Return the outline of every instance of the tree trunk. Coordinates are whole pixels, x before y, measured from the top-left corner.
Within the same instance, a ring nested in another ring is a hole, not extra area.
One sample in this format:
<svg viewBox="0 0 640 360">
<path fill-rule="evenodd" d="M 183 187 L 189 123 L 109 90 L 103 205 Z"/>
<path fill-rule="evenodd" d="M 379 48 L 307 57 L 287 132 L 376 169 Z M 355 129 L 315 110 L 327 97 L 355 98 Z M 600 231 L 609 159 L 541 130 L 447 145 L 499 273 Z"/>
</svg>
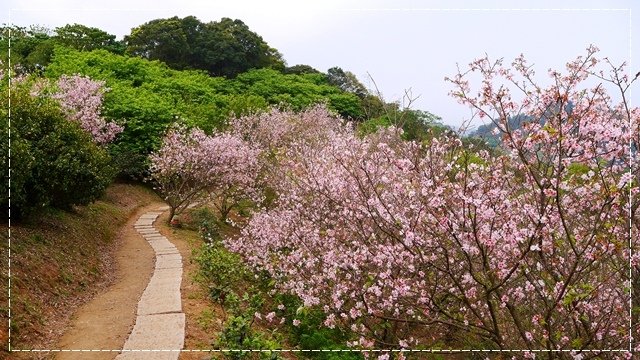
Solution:
<svg viewBox="0 0 640 360">
<path fill-rule="evenodd" d="M 171 225 L 171 221 L 172 221 L 175 215 L 176 210 L 175 207 L 171 206 L 170 205 L 170 210 L 168 220 L 167 220 L 169 225 Z"/>
</svg>

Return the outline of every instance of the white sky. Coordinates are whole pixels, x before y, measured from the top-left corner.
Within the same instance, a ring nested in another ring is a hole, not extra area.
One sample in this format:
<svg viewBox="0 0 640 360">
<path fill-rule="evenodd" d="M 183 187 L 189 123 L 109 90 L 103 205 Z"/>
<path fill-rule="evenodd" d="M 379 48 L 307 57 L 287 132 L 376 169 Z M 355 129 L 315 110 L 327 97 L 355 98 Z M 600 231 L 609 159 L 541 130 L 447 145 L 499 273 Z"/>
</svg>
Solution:
<svg viewBox="0 0 640 360">
<path fill-rule="evenodd" d="M 615 63 L 630 62 L 629 74 L 639 72 L 640 46 L 631 47 L 632 40 L 637 43 L 640 38 L 640 8 L 634 0 L 503 1 L 495 0 L 488 1 L 334 0 L 312 1 L 281 0 L 271 1 L 249 0 L 217 1 L 195 0 L 112 0 L 108 3 L 84 0 L 0 0 L 0 22 L 23 26 L 38 24 L 54 28 L 70 23 L 78 23 L 102 29 L 121 38 L 130 32 L 131 28 L 157 18 L 194 15 L 205 22 L 227 17 L 240 19 L 272 46 L 280 51 L 289 65 L 308 64 L 323 72 L 336 65 L 353 72 L 368 86 L 367 73 L 372 75 L 388 102 L 399 99 L 406 88 L 412 88 L 413 94 L 420 95 L 413 108 L 430 111 L 442 117 L 444 123 L 456 126 L 469 116 L 469 110 L 446 95 L 452 89 L 443 79 L 456 73 L 456 63 L 463 65 L 486 53 L 492 58 L 504 57 L 508 64 L 521 52 L 535 65 L 539 76 L 545 76 L 548 68 L 564 69 L 565 62 L 585 53 L 586 46 L 592 43 L 601 49 L 600 57 L 608 56 Z"/>
</svg>

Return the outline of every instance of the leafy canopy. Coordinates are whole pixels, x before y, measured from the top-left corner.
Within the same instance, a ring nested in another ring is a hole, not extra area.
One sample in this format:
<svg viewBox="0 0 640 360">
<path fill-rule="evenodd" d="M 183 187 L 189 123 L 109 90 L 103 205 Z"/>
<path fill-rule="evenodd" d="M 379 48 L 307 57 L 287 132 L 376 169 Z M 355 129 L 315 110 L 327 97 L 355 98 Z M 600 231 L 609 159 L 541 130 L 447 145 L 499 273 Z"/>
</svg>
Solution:
<svg viewBox="0 0 640 360">
<path fill-rule="evenodd" d="M 202 69 L 214 76 L 225 76 L 232 77 L 250 69 L 269 67 L 284 70 L 284 63 L 281 54 L 271 47 L 257 34 L 251 31 L 248 26 L 241 21 L 224 18 L 217 22 L 203 23 L 192 15 L 184 18 L 174 17 L 166 19 L 155 19 L 133 29 L 130 35 L 124 37 L 127 45 L 127 53 L 147 59 L 163 61 L 173 69 Z"/>
</svg>

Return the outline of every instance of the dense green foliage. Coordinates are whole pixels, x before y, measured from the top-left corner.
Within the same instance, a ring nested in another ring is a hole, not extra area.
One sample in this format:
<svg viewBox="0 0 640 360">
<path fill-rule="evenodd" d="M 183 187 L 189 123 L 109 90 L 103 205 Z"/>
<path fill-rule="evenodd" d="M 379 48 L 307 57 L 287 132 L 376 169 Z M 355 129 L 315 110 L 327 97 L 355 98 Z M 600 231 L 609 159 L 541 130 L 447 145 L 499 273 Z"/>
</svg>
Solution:
<svg viewBox="0 0 640 360">
<path fill-rule="evenodd" d="M 56 78 L 63 74 L 81 73 L 94 79 L 105 80 L 110 90 L 105 97 L 103 113 L 107 118 L 115 119 L 125 125 L 125 129 L 111 149 L 113 155 L 124 174 L 139 176 L 144 173 L 146 155 L 158 146 L 166 128 L 173 122 L 178 121 L 208 129 L 219 127 L 237 103 L 233 97 L 220 94 L 217 90 L 226 81 L 221 78 L 212 78 L 203 73 L 192 71 L 176 71 L 157 61 L 149 61 L 135 57 L 115 55 L 103 50 L 88 52 L 81 52 L 68 49 L 58 48 L 52 63 L 48 66 L 46 76 Z"/>
<path fill-rule="evenodd" d="M 428 141 L 435 137 L 446 135 L 454 135 L 453 130 L 449 127 L 440 123 L 440 118 L 433 114 L 425 111 L 405 109 L 399 109 L 395 107 L 387 105 L 384 113 L 380 116 L 368 119 L 358 125 L 359 134 L 364 135 L 374 133 L 380 128 L 394 126 L 403 130 L 402 138 L 408 141 L 415 141 L 419 142 Z"/>
<path fill-rule="evenodd" d="M 54 37 L 58 44 L 80 50 L 88 51 L 100 49 L 104 49 L 114 53 L 123 54 L 125 47 L 123 43 L 116 40 L 116 36 L 108 33 L 100 29 L 79 24 L 69 24 L 55 29 L 56 36 Z"/>
<path fill-rule="evenodd" d="M 46 206 L 68 209 L 73 205 L 87 204 L 97 199 L 111 182 L 114 174 L 113 169 L 110 165 L 111 160 L 107 152 L 92 142 L 90 135 L 82 130 L 79 125 L 66 119 L 57 103 L 48 98 L 32 96 L 29 92 L 29 84 L 20 84 L 13 87 L 11 93 L 12 112 L 11 117 L 11 201 L 12 215 L 18 218 L 32 213 Z M 9 143 L 4 141 L 0 144 L 0 166 L 8 169 L 8 159 Z M 4 210 L 8 209 L 9 196 L 7 186 L 0 189 L 0 207 Z M 3 121 L 0 130 L 3 139 L 8 139 L 9 131 L 9 121 Z M 4 104 L 8 103 L 8 92 L 5 86 L 0 95 L 0 102 Z M 8 109 L 2 106 L 0 113 L 2 118 L 8 119 Z M 8 171 L 1 174 L 3 184 L 8 184 Z"/>
<path fill-rule="evenodd" d="M 343 116 L 352 119 L 363 119 L 364 113 L 360 99 L 354 94 L 345 92 L 329 84 L 324 73 L 287 74 L 271 69 L 256 69 L 243 73 L 232 79 L 208 76 L 205 72 L 190 70 L 173 70 L 161 62 L 114 54 L 105 50 L 81 51 L 58 47 L 45 73 L 48 78 L 57 78 L 64 74 L 82 74 L 97 80 L 104 80 L 110 89 L 105 96 L 103 115 L 125 126 L 125 130 L 111 147 L 111 152 L 123 174 L 139 177 L 144 174 L 146 156 L 159 146 L 161 138 L 170 123 L 179 122 L 189 126 L 196 126 L 208 132 L 224 127 L 228 118 L 265 110 L 270 106 L 284 105 L 298 111 L 316 103 L 327 102 L 331 108 Z"/>
<path fill-rule="evenodd" d="M 223 18 L 217 22 L 203 23 L 193 16 L 189 16 L 181 19 L 177 17 L 153 20 L 133 29 L 130 35 L 124 37 L 127 44 L 127 53 L 147 59 L 162 61 L 172 68 L 177 69 L 202 69 L 214 76 L 233 76 L 253 68 L 270 67 L 280 69 L 284 69 L 284 62 L 280 54 L 272 48 L 257 34 L 251 31 L 242 21 Z"/>
<path fill-rule="evenodd" d="M 11 63 L 16 64 L 28 71 L 32 71 L 38 69 L 49 62 L 54 48 L 55 42 L 51 37 L 51 30 L 33 26 L 29 28 L 19 27 L 6 27 L 0 27 L 0 60 L 4 63 L 8 63 L 9 45 L 9 38 L 11 38 Z"/>
<path fill-rule="evenodd" d="M 286 104 L 294 110 L 300 110 L 321 102 L 328 102 L 330 108 L 346 118 L 355 119 L 362 119 L 364 115 L 360 100 L 353 94 L 343 91 L 329 83 L 325 75 L 320 73 L 286 74 L 270 69 L 262 69 L 246 72 L 229 82 L 229 89 L 236 93 L 251 95 L 263 98 L 270 105 Z"/>
<path fill-rule="evenodd" d="M 283 72 L 286 74 L 296 74 L 301 75 L 299 74 L 316 73 L 316 74 L 320 73 L 320 71 L 308 65 L 304 64 L 297 64 L 299 65 L 289 66 L 291 67 L 286 67 Z"/>
<path fill-rule="evenodd" d="M 21 70 L 28 72 L 41 71 L 50 63 L 55 48 L 60 46 L 87 51 L 101 49 L 120 54 L 124 53 L 124 44 L 116 40 L 116 36 L 99 29 L 78 24 L 69 24 L 54 30 L 37 26 L 32 26 L 28 28 L 16 26 L 8 26 L 0 27 L 0 60 L 8 64 L 9 37 L 11 40 L 11 63 L 20 65 Z"/>
</svg>

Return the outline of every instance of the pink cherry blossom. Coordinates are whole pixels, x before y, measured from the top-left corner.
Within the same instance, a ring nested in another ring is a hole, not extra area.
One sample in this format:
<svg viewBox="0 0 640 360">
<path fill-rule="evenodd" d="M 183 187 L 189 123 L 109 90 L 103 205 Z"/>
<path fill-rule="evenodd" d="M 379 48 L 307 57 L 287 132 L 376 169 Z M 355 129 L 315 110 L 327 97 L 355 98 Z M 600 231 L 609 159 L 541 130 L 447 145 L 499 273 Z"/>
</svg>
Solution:
<svg viewBox="0 0 640 360">
<path fill-rule="evenodd" d="M 151 178 L 157 185 L 156 189 L 160 192 L 171 208 L 170 220 L 191 204 L 206 197 L 214 199 L 213 203 L 218 205 L 223 216 L 227 215 L 232 206 L 241 198 L 252 197 L 258 198 L 259 194 L 255 186 L 259 169 L 258 156 L 259 152 L 237 136 L 224 133 L 216 133 L 209 135 L 198 129 L 189 130 L 178 127 L 168 131 L 159 150 L 150 155 L 151 167 Z"/>
<path fill-rule="evenodd" d="M 71 121 L 77 121 L 84 130 L 91 134 L 95 142 L 99 144 L 105 144 L 111 142 L 124 128 L 116 123 L 106 121 L 101 115 L 102 102 L 104 93 L 109 90 L 105 88 L 105 81 L 96 81 L 89 78 L 77 75 L 70 76 L 62 75 L 57 82 L 58 91 L 53 97 L 59 100 L 61 106 Z M 37 82 L 33 90 L 36 95 L 43 89 Z"/>
<path fill-rule="evenodd" d="M 590 349 L 621 348 L 628 344 L 629 264 L 629 241 L 637 246 L 638 237 L 630 238 L 630 230 L 639 231 L 637 187 L 640 181 L 637 153 L 629 151 L 640 146 L 640 111 L 625 102 L 615 103 L 601 85 L 586 87 L 586 80 L 594 78 L 599 61 L 593 61 L 595 49 L 590 48 L 586 56 L 568 64 L 566 73 L 551 72 L 553 83 L 546 88 L 537 84 L 534 71 L 521 56 L 510 69 L 483 57 L 449 80 L 456 89 L 451 93 L 461 102 L 495 123 L 503 137 L 502 147 L 496 154 L 468 149 L 456 136 L 441 136 L 423 144 L 402 141 L 393 128 L 363 138 L 320 107 L 299 115 L 277 110 L 232 122 L 232 131 L 262 151 L 261 159 L 271 171 L 266 183 L 278 195 L 272 205 L 254 214 L 239 236 L 227 239 L 226 246 L 242 255 L 253 267 L 269 272 L 280 290 L 297 295 L 308 306 L 316 306 L 327 313 L 326 325 L 350 328 L 362 337 L 351 346 L 401 346 L 400 341 L 414 336 L 423 347 L 441 343 L 451 333 L 510 349 L 567 348 L 576 339 Z M 628 87 L 616 70 L 608 79 L 625 95 Z M 524 113 L 531 120 L 514 130 L 507 120 Z M 485 80 L 473 91 L 469 78 L 474 72 Z M 516 102 L 514 92 L 524 93 L 524 100 Z"/>
</svg>

